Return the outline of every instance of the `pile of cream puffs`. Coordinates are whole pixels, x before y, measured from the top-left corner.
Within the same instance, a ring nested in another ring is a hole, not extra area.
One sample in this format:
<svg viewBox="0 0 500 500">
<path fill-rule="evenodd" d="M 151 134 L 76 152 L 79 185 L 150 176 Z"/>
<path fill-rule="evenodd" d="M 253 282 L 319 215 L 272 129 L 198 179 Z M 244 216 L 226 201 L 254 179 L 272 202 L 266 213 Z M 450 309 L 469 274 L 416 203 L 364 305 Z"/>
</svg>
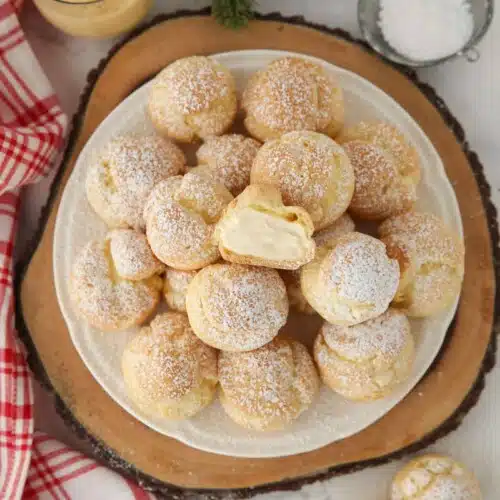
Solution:
<svg viewBox="0 0 500 500">
<path fill-rule="evenodd" d="M 415 355 L 415 344 L 408 317 L 432 316 L 451 306 L 460 292 L 464 269 L 464 246 L 459 236 L 434 214 L 413 211 L 422 168 L 416 150 L 393 124 L 368 121 L 345 127 L 343 93 L 335 78 L 319 64 L 293 56 L 277 59 L 249 79 L 242 95 L 238 96 L 231 71 L 209 58 L 196 56 L 178 60 L 159 73 L 151 84 L 147 111 L 157 135 L 126 134 L 114 138 L 88 165 L 86 190 L 89 203 L 110 229 L 103 241 L 90 241 L 76 257 L 69 286 L 75 307 L 91 326 L 106 331 L 118 331 L 146 323 L 127 345 L 122 356 L 122 372 L 130 399 L 144 414 L 178 420 L 195 416 L 218 396 L 229 417 L 246 428 L 263 431 L 286 428 L 313 403 L 321 383 L 350 401 L 369 401 L 385 397 L 410 376 Z M 311 353 L 303 344 L 280 333 L 292 308 L 324 318 Z M 188 167 L 181 144 L 198 143 L 197 166 Z M 376 236 L 355 230 L 362 220 L 377 222 Z M 226 133 L 241 116 L 248 135 Z M 166 302 L 167 312 L 154 314 L 160 301 Z"/>
</svg>

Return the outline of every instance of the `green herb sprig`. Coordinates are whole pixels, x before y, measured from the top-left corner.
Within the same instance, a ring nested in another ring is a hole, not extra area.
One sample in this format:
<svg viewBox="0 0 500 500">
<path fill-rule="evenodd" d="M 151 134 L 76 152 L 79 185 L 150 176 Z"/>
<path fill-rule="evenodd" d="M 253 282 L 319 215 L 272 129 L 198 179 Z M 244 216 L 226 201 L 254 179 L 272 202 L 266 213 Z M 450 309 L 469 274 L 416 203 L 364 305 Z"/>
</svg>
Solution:
<svg viewBox="0 0 500 500">
<path fill-rule="evenodd" d="M 254 17 L 254 8 L 257 3 L 253 0 L 212 0 L 212 15 L 220 24 L 228 28 L 236 30 L 247 26 L 249 21 Z"/>
</svg>

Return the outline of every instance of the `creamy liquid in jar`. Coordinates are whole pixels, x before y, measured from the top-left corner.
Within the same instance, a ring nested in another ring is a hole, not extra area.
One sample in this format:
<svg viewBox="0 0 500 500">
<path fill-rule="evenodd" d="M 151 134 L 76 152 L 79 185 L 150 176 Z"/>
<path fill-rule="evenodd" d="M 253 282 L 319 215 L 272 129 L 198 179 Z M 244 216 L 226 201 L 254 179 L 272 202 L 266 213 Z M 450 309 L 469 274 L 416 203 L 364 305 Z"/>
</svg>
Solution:
<svg viewBox="0 0 500 500">
<path fill-rule="evenodd" d="M 54 0 L 34 0 L 42 15 L 52 24 L 70 35 L 101 38 L 111 37 L 130 30 L 144 18 L 152 4 L 152 0 L 66 0 L 62 1 Z"/>
</svg>

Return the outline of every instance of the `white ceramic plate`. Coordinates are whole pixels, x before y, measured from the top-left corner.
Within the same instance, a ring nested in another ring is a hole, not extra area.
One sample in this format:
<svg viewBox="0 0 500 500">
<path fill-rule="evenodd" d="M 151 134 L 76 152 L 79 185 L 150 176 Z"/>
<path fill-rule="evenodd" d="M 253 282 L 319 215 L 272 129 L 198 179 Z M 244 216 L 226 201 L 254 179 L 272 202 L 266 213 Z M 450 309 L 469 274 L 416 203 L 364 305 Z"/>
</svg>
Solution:
<svg viewBox="0 0 500 500">
<path fill-rule="evenodd" d="M 313 407 L 302 415 L 295 424 L 285 431 L 266 433 L 251 432 L 237 426 L 225 414 L 217 401 L 191 420 L 179 422 L 151 418 L 140 413 L 127 398 L 120 370 L 120 361 L 122 350 L 134 331 L 106 334 L 91 328 L 74 313 L 68 291 L 68 279 L 74 257 L 80 248 L 90 239 L 105 236 L 106 226 L 94 213 L 86 200 L 84 186 L 89 156 L 94 149 L 102 147 L 115 134 L 139 130 L 152 130 L 145 113 L 149 83 L 138 89 L 121 103 L 99 126 L 83 149 L 65 189 L 57 217 L 54 241 L 54 272 L 58 299 L 76 349 L 95 378 L 114 400 L 138 419 L 158 432 L 175 438 L 193 447 L 220 454 L 249 457 L 269 457 L 289 455 L 313 450 L 356 433 L 373 423 L 395 406 L 415 385 L 426 371 L 438 352 L 457 305 L 440 315 L 426 320 L 412 321 L 413 332 L 416 338 L 416 360 L 411 378 L 387 399 L 369 403 L 355 403 L 347 401 L 323 387 Z M 461 219 L 454 192 L 446 176 L 441 160 L 430 141 L 412 118 L 390 97 L 366 80 L 357 75 L 320 60 L 316 60 L 337 76 L 345 92 L 347 122 L 352 123 L 361 119 L 376 118 L 388 120 L 398 126 L 417 148 L 423 167 L 422 183 L 419 189 L 419 207 L 439 215 L 462 235 Z M 290 53 L 258 50 L 223 53 L 212 57 L 232 70 L 240 91 L 249 76 L 276 58 Z"/>
</svg>

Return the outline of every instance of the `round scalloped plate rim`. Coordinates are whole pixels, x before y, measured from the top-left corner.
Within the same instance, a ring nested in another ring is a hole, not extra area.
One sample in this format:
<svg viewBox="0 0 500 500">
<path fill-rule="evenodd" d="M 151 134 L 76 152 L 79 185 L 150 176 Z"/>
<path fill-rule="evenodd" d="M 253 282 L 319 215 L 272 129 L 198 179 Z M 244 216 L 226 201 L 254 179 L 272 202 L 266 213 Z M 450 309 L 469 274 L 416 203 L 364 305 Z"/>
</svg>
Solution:
<svg viewBox="0 0 500 500">
<path fill-rule="evenodd" d="M 107 393 L 128 412 L 149 427 L 195 448 L 224 455 L 259 458 L 283 456 L 307 452 L 357 433 L 382 417 L 411 391 L 425 373 L 439 351 L 455 312 L 458 301 L 450 309 L 435 317 L 423 320 L 411 320 L 416 339 L 416 359 L 411 377 L 390 396 L 382 400 L 368 403 L 356 403 L 345 400 L 323 386 L 312 408 L 302 414 L 292 426 L 284 431 L 268 433 L 257 433 L 240 428 L 227 417 L 217 401 L 191 420 L 175 422 L 147 416 L 138 411 L 127 397 L 120 372 L 120 353 L 126 343 L 136 330 L 113 333 L 103 333 L 91 328 L 75 314 L 71 304 L 68 286 L 71 264 L 76 253 L 88 239 L 105 236 L 106 227 L 92 211 L 86 200 L 84 187 L 86 166 L 94 150 L 100 147 L 115 134 L 130 131 L 153 131 L 144 110 L 150 83 L 146 83 L 131 94 L 111 112 L 95 131 L 81 152 L 64 192 L 56 220 L 53 264 L 57 297 L 72 340 L 79 354 L 94 377 Z M 423 171 L 418 208 L 424 208 L 439 215 L 462 235 L 462 224 L 456 198 L 440 158 L 429 139 L 407 112 L 389 96 L 362 77 L 319 59 L 304 55 L 281 51 L 265 50 L 247 50 L 223 53 L 210 56 L 231 69 L 235 75 L 240 90 L 250 73 L 264 66 L 277 57 L 295 55 L 316 61 L 335 74 L 345 89 L 347 118 L 348 123 L 367 118 L 384 118 L 396 124 L 413 143 L 422 157 Z"/>
</svg>

